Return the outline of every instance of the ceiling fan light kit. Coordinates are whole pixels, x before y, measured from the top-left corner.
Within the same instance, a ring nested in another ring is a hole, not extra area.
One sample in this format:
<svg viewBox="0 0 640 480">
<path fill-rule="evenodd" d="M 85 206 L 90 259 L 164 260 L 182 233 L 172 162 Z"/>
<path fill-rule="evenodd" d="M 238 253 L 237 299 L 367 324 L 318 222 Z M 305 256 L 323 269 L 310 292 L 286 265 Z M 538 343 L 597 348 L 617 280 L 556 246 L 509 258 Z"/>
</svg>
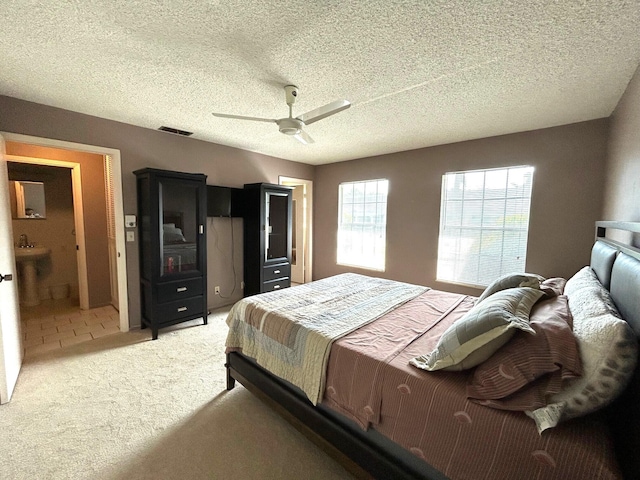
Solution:
<svg viewBox="0 0 640 480">
<path fill-rule="evenodd" d="M 285 118 L 277 121 L 279 128 L 280 132 L 289 135 L 295 135 L 299 134 L 302 130 L 303 122 L 297 119 L 291 118 Z"/>
<path fill-rule="evenodd" d="M 251 117 L 220 113 L 212 113 L 216 117 L 273 123 L 277 124 L 281 133 L 292 136 L 297 140 L 304 144 L 314 143 L 313 139 L 303 130 L 303 127 L 310 124 L 326 118 L 350 107 L 352 105 L 346 100 L 337 100 L 328 104 L 293 118 L 293 104 L 295 103 L 299 93 L 298 87 L 291 85 L 284 86 L 285 94 L 285 99 L 289 109 L 289 116 L 278 119 L 269 119 L 257 117 Z"/>
</svg>

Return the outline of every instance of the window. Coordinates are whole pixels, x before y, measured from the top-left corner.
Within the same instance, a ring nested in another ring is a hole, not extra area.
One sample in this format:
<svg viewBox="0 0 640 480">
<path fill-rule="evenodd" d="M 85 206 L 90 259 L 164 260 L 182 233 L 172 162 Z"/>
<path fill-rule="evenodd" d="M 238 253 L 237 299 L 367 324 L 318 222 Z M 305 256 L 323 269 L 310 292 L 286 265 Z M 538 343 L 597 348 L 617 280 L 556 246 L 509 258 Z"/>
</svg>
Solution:
<svg viewBox="0 0 640 480">
<path fill-rule="evenodd" d="M 378 270 L 385 270 L 386 232 L 386 215 L 388 180 L 383 179 L 358 182 L 341 183 L 339 188 L 338 237 L 337 264 L 355 266 Z"/>
<path fill-rule="evenodd" d="M 519 166 L 509 168 L 446 173 L 443 177 L 438 252 L 437 273 L 438 280 L 484 287 L 503 274 L 525 271 L 533 167 Z"/>
</svg>

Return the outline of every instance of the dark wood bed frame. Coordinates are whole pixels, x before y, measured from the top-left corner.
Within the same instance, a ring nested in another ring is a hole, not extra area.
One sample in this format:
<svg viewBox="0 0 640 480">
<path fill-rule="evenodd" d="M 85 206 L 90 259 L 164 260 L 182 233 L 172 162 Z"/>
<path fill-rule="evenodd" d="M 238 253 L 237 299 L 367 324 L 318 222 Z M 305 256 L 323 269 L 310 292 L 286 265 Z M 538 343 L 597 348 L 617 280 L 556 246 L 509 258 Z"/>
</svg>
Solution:
<svg viewBox="0 0 640 480">
<path fill-rule="evenodd" d="M 353 422 L 321 405 L 313 406 L 302 392 L 296 387 L 264 370 L 251 359 L 236 352 L 227 354 L 227 390 L 233 389 L 236 380 L 273 408 L 342 465 L 357 478 L 444 480 L 446 476 L 411 453 L 372 429 L 365 432 Z M 615 443 L 616 453 L 625 478 L 631 479 L 640 478 L 640 364 L 629 386 L 622 396 L 602 412 L 610 426 Z M 612 229 L 630 232 L 636 240 L 640 233 L 640 223 L 622 222 L 596 222 L 596 240 L 630 256 L 637 260 L 624 274 L 624 282 L 618 281 L 617 291 L 611 291 L 614 301 L 640 340 L 640 249 L 628 244 L 606 238 L 607 230 Z"/>
</svg>

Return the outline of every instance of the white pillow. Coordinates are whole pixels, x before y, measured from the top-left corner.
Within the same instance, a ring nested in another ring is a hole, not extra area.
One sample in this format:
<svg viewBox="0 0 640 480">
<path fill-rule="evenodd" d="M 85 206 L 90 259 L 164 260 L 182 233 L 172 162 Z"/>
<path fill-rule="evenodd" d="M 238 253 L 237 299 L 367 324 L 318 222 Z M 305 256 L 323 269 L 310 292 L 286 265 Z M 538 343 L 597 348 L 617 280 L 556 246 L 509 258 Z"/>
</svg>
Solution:
<svg viewBox="0 0 640 480">
<path fill-rule="evenodd" d="M 561 421 L 585 415 L 595 411 L 609 404 L 622 393 L 633 374 L 637 362 L 638 352 L 637 340 L 629 324 L 613 314 L 617 312 L 608 292 L 599 282 L 589 267 L 585 267 L 567 282 L 565 289 L 573 319 L 574 334 L 578 342 L 583 369 L 583 375 L 569 384 L 559 393 L 551 397 L 548 406 L 527 413 L 536 423 L 539 433 L 556 425 Z"/>
<path fill-rule="evenodd" d="M 528 287 L 521 288 L 511 288 L 494 293 L 482 302 L 477 304 L 461 318 L 452 324 L 441 336 L 434 350 L 430 353 L 411 359 L 410 364 L 418 368 L 430 371 L 441 370 L 459 371 L 474 367 L 485 361 L 511 338 L 517 329 L 536 335 L 529 323 L 529 314 L 534 304 L 545 293 L 540 290 Z"/>
<path fill-rule="evenodd" d="M 165 229 L 163 233 L 163 238 L 164 242 L 168 243 L 187 242 L 180 228 L 175 228 L 171 229 Z"/>
<path fill-rule="evenodd" d="M 566 282 L 564 290 L 564 294 L 568 297 L 569 307 L 573 316 L 586 318 L 610 314 L 616 317 L 621 318 L 621 317 L 609 293 L 602 285 L 599 281 L 595 273 L 589 266 L 585 266 Z"/>
</svg>

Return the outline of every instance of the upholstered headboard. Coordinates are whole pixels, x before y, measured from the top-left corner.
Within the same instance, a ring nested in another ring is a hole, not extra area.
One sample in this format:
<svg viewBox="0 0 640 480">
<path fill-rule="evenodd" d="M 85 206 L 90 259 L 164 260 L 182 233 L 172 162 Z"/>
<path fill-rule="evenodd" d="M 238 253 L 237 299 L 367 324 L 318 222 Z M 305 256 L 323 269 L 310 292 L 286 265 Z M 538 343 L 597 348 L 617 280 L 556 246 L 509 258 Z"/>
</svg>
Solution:
<svg viewBox="0 0 640 480">
<path fill-rule="evenodd" d="M 612 268 L 618 252 L 619 251 L 603 241 L 596 241 L 592 249 L 591 260 L 590 264 L 601 284 L 609 291 L 610 285 Z"/>
<path fill-rule="evenodd" d="M 632 327 L 637 335 L 640 337 L 640 260 L 632 257 L 622 252 L 620 252 L 614 262 L 611 275 L 610 292 L 613 300 L 622 316 Z"/>
<path fill-rule="evenodd" d="M 591 265 L 601 283 L 610 291 L 613 300 L 621 315 L 630 325 L 640 341 L 640 249 L 632 245 L 625 244 L 607 237 L 607 230 L 612 229 L 636 233 L 640 232 L 640 223 L 620 222 L 596 222 L 596 241 L 592 250 Z M 640 471 L 640 363 L 631 381 L 624 394 L 609 407 L 606 412 L 616 444 L 616 452 L 626 478 L 638 478 Z"/>
</svg>

